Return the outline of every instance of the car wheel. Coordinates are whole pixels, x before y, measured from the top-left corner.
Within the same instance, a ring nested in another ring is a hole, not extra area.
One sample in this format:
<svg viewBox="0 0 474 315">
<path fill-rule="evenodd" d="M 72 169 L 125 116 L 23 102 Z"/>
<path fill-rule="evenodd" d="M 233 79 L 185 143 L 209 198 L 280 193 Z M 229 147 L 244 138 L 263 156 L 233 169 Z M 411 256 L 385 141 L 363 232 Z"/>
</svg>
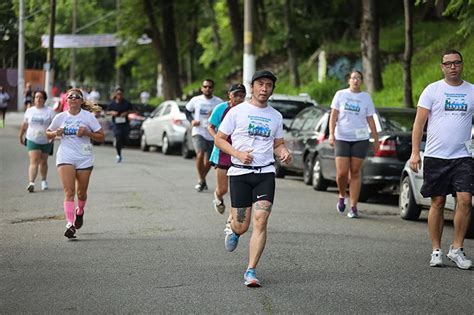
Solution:
<svg viewBox="0 0 474 315">
<path fill-rule="evenodd" d="M 305 159 L 303 173 L 303 180 L 306 185 L 310 185 L 312 184 L 313 168 L 313 160 L 309 154 L 305 157 Z"/>
<path fill-rule="evenodd" d="M 192 158 L 193 156 L 191 149 L 190 151 L 189 149 L 187 141 L 187 135 L 185 135 L 182 145 L 182 149 L 181 151 L 183 158 L 188 159 Z"/>
<path fill-rule="evenodd" d="M 465 235 L 465 238 L 472 239 L 474 239 L 474 219 L 472 215 L 471 216 L 471 220 Z"/>
<path fill-rule="evenodd" d="M 161 150 L 163 154 L 168 155 L 171 153 L 171 147 L 170 145 L 168 136 L 165 134 L 164 133 L 162 141 L 162 145 Z"/>
<path fill-rule="evenodd" d="M 141 150 L 146 152 L 149 151 L 150 148 L 148 144 L 147 143 L 146 138 L 144 132 L 141 136 L 140 142 L 140 146 Z"/>
<path fill-rule="evenodd" d="M 275 177 L 278 178 L 284 178 L 286 174 L 284 167 L 281 164 L 278 160 L 279 159 L 275 158 Z"/>
<path fill-rule="evenodd" d="M 313 168 L 312 181 L 312 187 L 316 190 L 320 191 L 324 191 L 328 188 L 328 183 L 326 179 L 324 179 L 321 168 L 321 162 L 319 158 L 320 157 L 316 157 Z"/>
<path fill-rule="evenodd" d="M 366 185 L 361 185 L 358 201 L 361 202 L 367 202 L 368 200 L 376 189 L 370 186 Z"/>
<path fill-rule="evenodd" d="M 400 186 L 399 201 L 400 215 L 402 219 L 407 220 L 417 220 L 421 214 L 422 208 L 421 206 L 417 205 L 414 197 L 410 183 L 409 177 L 407 175 L 402 181 L 401 188 Z"/>
</svg>

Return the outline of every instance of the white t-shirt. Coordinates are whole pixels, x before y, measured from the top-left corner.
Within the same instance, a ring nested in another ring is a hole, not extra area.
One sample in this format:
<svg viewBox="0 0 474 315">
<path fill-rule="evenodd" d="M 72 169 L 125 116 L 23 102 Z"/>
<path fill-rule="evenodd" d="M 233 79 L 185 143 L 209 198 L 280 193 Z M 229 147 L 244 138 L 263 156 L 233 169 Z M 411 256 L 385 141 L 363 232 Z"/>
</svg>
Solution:
<svg viewBox="0 0 474 315">
<path fill-rule="evenodd" d="M 219 127 L 219 131 L 227 135 L 231 135 L 232 146 L 239 151 L 244 151 L 252 149 L 253 161 L 249 166 L 264 166 L 274 162 L 274 139 L 283 139 L 283 118 L 280 112 L 279 112 L 269 105 L 264 108 L 258 107 L 247 102 L 245 102 L 229 110 Z M 247 174 L 255 172 L 255 170 L 232 167 L 228 171 L 228 176 Z M 260 169 L 258 173 L 266 173 L 275 172 L 274 164 Z M 233 164 L 243 165 L 241 161 L 232 156 L 231 160 Z"/>
<path fill-rule="evenodd" d="M 347 88 L 336 92 L 331 104 L 331 108 L 338 110 L 339 112 L 335 130 L 335 136 L 336 140 L 351 141 L 360 141 L 369 139 L 369 132 L 367 118 L 375 114 L 375 108 L 370 95 L 366 92 L 353 93 Z"/>
<path fill-rule="evenodd" d="M 76 135 L 79 127 L 83 126 L 89 128 L 90 131 L 96 132 L 100 130 L 101 126 L 94 115 L 88 111 L 82 109 L 77 115 L 71 115 L 68 111 L 59 113 L 53 120 L 51 124 L 47 129 L 53 131 L 59 128 L 64 128 L 64 133 L 61 139 L 61 143 L 57 152 L 57 161 L 74 161 L 83 157 L 92 156 L 92 145 L 89 137 L 85 136 L 80 137 Z"/>
<path fill-rule="evenodd" d="M 26 138 L 29 140 L 38 144 L 46 144 L 49 142 L 46 135 L 46 129 L 51 123 L 55 115 L 53 109 L 47 106 L 40 108 L 33 106 L 26 110 L 23 121 L 27 123 L 28 127 L 26 133 Z"/>
<path fill-rule="evenodd" d="M 448 84 L 442 79 L 428 85 L 423 91 L 419 99 L 417 106 L 425 108 L 430 111 L 428 117 L 427 139 L 424 156 L 447 159 L 452 159 L 471 156 L 466 147 L 465 142 L 471 140 L 472 118 L 474 110 L 474 86 L 465 81 L 460 86 L 452 86 Z"/>
<path fill-rule="evenodd" d="M 200 121 L 200 125 L 192 127 L 192 135 L 199 135 L 203 136 L 207 140 L 212 141 L 213 139 L 209 133 L 207 129 L 209 115 L 215 106 L 223 102 L 219 97 L 214 96 L 209 99 L 203 95 L 199 95 L 192 98 L 186 105 L 186 109 L 194 114 L 194 120 Z"/>
</svg>

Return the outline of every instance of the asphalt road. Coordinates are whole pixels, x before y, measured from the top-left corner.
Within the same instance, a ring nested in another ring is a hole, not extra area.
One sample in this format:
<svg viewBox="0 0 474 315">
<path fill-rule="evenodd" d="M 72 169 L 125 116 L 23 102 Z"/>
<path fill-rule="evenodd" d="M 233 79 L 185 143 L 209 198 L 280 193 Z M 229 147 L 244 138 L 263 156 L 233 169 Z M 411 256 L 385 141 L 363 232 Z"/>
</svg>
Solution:
<svg viewBox="0 0 474 315">
<path fill-rule="evenodd" d="M 210 191 L 199 193 L 193 190 L 196 180 L 194 161 L 135 149 L 125 149 L 123 163 L 116 165 L 112 146 L 94 146 L 96 161 L 90 185 L 84 224 L 75 241 L 67 240 L 63 235 L 65 224 L 62 206 L 63 195 L 54 164 L 54 158 L 50 158 L 49 191 L 26 192 L 28 162 L 26 150 L 19 143 L 17 133 L 21 115 L 13 113 L 7 116 L 7 126 L 0 130 L 0 314 L 25 313 L 55 314 L 64 313 L 167 313 L 206 314 L 239 313 L 278 314 L 284 313 L 409 314 L 417 313 L 452 314 L 473 314 L 473 270 L 463 271 L 450 264 L 443 268 L 429 268 L 430 247 L 425 214 L 419 222 L 402 221 L 398 215 L 396 196 L 380 196 L 368 203 L 360 203 L 360 219 L 353 220 L 335 212 L 336 191 L 316 192 L 296 176 L 277 180 L 276 198 L 269 224 L 268 242 L 256 272 L 263 286 L 259 288 L 248 288 L 243 285 L 243 274 L 247 262 L 249 234 L 243 236 L 236 251 L 232 253 L 225 252 L 223 232 L 226 215 L 219 215 L 211 208 L 212 190 L 215 186 L 214 171 L 208 177 Z M 445 213 L 448 219 L 444 234 L 443 249 L 447 250 L 452 239 L 452 213 Z M 474 257 L 474 240 L 465 240 L 465 250 L 470 257 Z"/>
</svg>

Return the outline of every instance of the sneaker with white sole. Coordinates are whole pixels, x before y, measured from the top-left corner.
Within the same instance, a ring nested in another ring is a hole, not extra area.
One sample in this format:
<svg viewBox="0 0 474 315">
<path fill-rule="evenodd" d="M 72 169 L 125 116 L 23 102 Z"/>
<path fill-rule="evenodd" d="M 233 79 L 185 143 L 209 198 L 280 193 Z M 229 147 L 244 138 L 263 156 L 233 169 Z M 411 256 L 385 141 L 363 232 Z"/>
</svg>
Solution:
<svg viewBox="0 0 474 315">
<path fill-rule="evenodd" d="M 48 184 L 46 180 L 42 180 L 41 185 L 41 189 L 44 190 L 48 190 L 49 188 Z"/>
<path fill-rule="evenodd" d="M 356 207 L 351 207 L 351 208 L 347 215 L 350 218 L 358 218 L 358 211 Z"/>
<path fill-rule="evenodd" d="M 443 257 L 443 253 L 441 249 L 435 249 L 431 254 L 430 266 L 433 267 L 440 267 L 444 266 Z"/>
<path fill-rule="evenodd" d="M 219 213 L 219 214 L 223 214 L 225 210 L 225 208 L 224 201 L 218 198 L 216 192 L 214 192 L 214 198 L 213 203 L 215 211 Z"/>
<path fill-rule="evenodd" d="M 32 182 L 30 182 L 27 187 L 27 191 L 31 193 L 34 192 L 35 186 L 36 185 Z"/>
<path fill-rule="evenodd" d="M 76 233 L 76 229 L 73 224 L 68 224 L 66 227 L 66 232 L 65 230 L 64 236 L 68 238 L 68 239 L 75 238 L 76 238 L 75 233 Z"/>
<path fill-rule="evenodd" d="M 257 279 L 255 269 L 251 268 L 248 268 L 244 275 L 244 280 L 245 280 L 244 284 L 248 287 L 260 287 L 260 281 Z"/>
<path fill-rule="evenodd" d="M 458 248 L 453 248 L 452 244 L 449 249 L 449 251 L 447 255 L 446 254 L 447 258 L 456 264 L 458 268 L 466 270 L 470 269 L 472 265 L 472 261 L 467 258 L 462 247 Z"/>
<path fill-rule="evenodd" d="M 205 182 L 198 182 L 198 184 L 194 187 L 197 192 L 202 192 L 204 190 L 208 190 L 207 183 Z"/>
<path fill-rule="evenodd" d="M 234 251 L 237 247 L 239 239 L 239 235 L 235 234 L 232 230 L 233 229 L 227 229 L 226 227 L 225 234 L 225 244 L 226 250 L 230 252 Z"/>
<path fill-rule="evenodd" d="M 346 205 L 345 204 L 345 198 L 343 197 L 339 197 L 338 202 L 336 205 L 336 208 L 339 213 L 343 213 L 345 210 Z"/>
</svg>

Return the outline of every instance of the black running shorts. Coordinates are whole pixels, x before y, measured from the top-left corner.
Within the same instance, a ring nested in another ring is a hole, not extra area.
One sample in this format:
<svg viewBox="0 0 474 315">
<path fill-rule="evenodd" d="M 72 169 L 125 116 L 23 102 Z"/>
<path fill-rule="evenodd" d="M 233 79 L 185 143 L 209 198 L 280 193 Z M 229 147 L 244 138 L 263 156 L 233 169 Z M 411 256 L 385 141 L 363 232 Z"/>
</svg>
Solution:
<svg viewBox="0 0 474 315">
<path fill-rule="evenodd" d="M 473 158 L 469 157 L 453 159 L 444 159 L 429 157 L 424 157 L 423 164 L 423 175 L 424 181 L 420 191 L 423 197 L 445 196 L 449 194 L 455 195 L 456 192 L 469 192 L 474 193 L 474 175 Z"/>
<path fill-rule="evenodd" d="M 252 206 L 255 202 L 263 200 L 271 202 L 273 205 L 275 190 L 275 173 L 252 173 L 234 176 L 229 176 L 231 204 L 232 208 L 247 208 Z"/>
<path fill-rule="evenodd" d="M 335 157 L 353 157 L 363 159 L 365 159 L 367 155 L 369 147 L 369 140 L 355 141 L 351 141 L 335 140 Z"/>
</svg>

